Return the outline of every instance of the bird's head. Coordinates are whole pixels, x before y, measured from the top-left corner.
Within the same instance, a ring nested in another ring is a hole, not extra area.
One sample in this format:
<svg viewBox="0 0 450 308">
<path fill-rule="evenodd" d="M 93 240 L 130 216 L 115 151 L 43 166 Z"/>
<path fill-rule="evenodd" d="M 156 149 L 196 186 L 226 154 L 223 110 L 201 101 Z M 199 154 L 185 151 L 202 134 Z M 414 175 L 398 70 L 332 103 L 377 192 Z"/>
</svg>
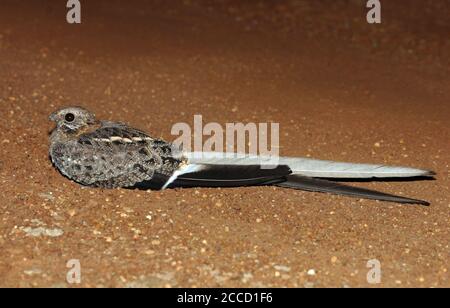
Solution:
<svg viewBox="0 0 450 308">
<path fill-rule="evenodd" d="M 79 107 L 67 107 L 54 112 L 49 116 L 50 120 L 55 122 L 58 130 L 59 129 L 63 130 L 68 133 L 74 133 L 87 126 L 91 124 L 95 124 L 95 115 L 87 110 L 83 108 Z"/>
</svg>

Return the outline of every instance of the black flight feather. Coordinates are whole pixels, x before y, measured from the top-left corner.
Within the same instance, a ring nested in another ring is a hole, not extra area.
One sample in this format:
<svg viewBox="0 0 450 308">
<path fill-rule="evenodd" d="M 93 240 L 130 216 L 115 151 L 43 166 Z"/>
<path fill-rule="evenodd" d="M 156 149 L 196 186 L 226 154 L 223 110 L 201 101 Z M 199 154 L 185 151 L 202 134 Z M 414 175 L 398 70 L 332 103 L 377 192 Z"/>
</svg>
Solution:
<svg viewBox="0 0 450 308">
<path fill-rule="evenodd" d="M 335 182 L 326 180 L 307 177 L 293 174 L 294 175 L 288 175 L 285 182 L 277 183 L 273 184 L 281 187 L 316 192 L 322 192 L 361 198 L 392 202 L 412 204 L 418 204 L 427 206 L 430 204 L 425 201 L 392 195 L 368 189 L 345 185 Z"/>
<path fill-rule="evenodd" d="M 206 186 L 209 187 L 233 187 L 255 185 L 260 185 L 269 182 L 280 182 L 285 181 L 285 177 L 292 173 L 289 167 L 282 165 L 277 166 L 274 168 L 264 169 L 259 165 L 205 165 L 202 170 L 190 173 L 183 174 L 178 177 L 171 186 L 180 187 Z"/>
</svg>

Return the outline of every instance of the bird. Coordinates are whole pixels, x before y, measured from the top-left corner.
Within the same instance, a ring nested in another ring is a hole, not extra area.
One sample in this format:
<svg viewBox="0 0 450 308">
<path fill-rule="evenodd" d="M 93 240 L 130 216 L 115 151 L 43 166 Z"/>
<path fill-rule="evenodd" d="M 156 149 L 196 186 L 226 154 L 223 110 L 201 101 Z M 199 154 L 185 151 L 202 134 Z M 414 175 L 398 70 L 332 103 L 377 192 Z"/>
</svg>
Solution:
<svg viewBox="0 0 450 308">
<path fill-rule="evenodd" d="M 103 188 L 160 189 L 183 187 L 212 187 L 273 186 L 306 191 L 329 193 L 359 198 L 409 204 L 430 205 L 427 201 L 389 194 L 355 186 L 344 185 L 338 181 L 353 180 L 409 178 L 431 178 L 436 174 L 432 171 L 414 168 L 367 164 L 338 162 L 296 157 L 277 157 L 277 164 L 268 168 L 263 166 L 265 161 L 273 161 L 271 157 L 267 157 L 242 153 L 198 152 L 188 152 L 173 143 L 153 137 L 143 131 L 123 123 L 97 120 L 94 114 L 82 107 L 66 107 L 53 112 L 48 118 L 57 124 L 50 134 L 49 156 L 53 164 L 62 175 L 84 186 Z"/>
</svg>

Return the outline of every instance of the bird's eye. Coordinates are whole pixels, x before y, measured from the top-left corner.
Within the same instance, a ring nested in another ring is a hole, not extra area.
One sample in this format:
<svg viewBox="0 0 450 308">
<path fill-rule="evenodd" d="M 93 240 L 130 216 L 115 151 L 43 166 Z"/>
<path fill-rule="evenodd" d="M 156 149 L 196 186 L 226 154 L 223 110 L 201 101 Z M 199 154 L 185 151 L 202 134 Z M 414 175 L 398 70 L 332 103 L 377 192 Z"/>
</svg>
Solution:
<svg viewBox="0 0 450 308">
<path fill-rule="evenodd" d="M 75 117 L 76 116 L 72 113 L 67 113 L 65 116 L 65 121 L 70 122 L 74 121 Z"/>
</svg>

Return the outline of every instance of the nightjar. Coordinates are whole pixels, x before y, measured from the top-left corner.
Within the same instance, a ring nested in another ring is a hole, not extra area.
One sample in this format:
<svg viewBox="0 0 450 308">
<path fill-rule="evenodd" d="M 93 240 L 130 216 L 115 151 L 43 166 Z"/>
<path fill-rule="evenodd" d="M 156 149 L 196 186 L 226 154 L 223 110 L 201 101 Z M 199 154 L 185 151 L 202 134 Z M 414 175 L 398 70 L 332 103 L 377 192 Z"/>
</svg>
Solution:
<svg viewBox="0 0 450 308">
<path fill-rule="evenodd" d="M 358 179 L 383 178 L 432 177 L 435 173 L 431 171 L 411 168 L 364 164 L 344 163 L 295 157 L 279 157 L 278 163 L 271 168 L 263 168 L 263 156 L 253 156 L 239 155 L 231 157 L 226 153 L 200 152 L 184 152 L 181 148 L 163 140 L 153 138 L 144 132 L 122 123 L 96 120 L 94 115 L 85 109 L 78 107 L 70 107 L 54 112 L 49 118 L 56 123 L 56 128 L 51 132 L 49 154 L 54 165 L 61 173 L 70 179 L 86 186 L 109 188 L 126 187 L 124 188 L 161 189 L 169 187 L 230 187 L 256 185 L 274 185 L 287 188 L 344 195 L 360 198 L 373 199 L 394 202 L 429 205 L 426 201 L 398 196 L 347 185 L 324 179 L 349 178 Z"/>
<path fill-rule="evenodd" d="M 50 120 L 56 122 L 56 127 L 51 133 L 49 154 L 54 165 L 61 173 L 70 179 L 83 185 L 103 188 L 132 187 L 153 179 L 154 184 L 159 185 L 164 183 L 185 160 L 181 152 L 172 144 L 159 139 L 154 139 L 144 132 L 119 122 L 97 121 L 94 115 L 87 110 L 79 107 L 70 107 L 53 112 L 50 116 Z M 161 179 L 160 183 L 156 183 L 155 179 Z"/>
</svg>

